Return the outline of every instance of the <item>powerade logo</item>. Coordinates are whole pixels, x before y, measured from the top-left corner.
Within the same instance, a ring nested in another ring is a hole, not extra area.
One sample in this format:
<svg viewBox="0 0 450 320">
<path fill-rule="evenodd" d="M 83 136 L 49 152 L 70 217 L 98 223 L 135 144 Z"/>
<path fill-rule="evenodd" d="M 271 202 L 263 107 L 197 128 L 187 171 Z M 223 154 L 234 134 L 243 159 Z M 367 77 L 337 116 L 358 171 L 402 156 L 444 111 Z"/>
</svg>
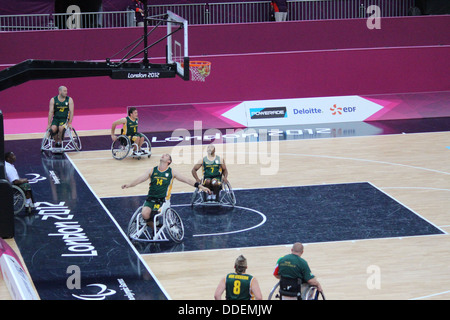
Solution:
<svg viewBox="0 0 450 320">
<path fill-rule="evenodd" d="M 250 118 L 253 119 L 258 119 L 277 118 L 286 118 L 287 114 L 286 107 L 267 107 L 265 108 L 250 108 Z"/>
</svg>

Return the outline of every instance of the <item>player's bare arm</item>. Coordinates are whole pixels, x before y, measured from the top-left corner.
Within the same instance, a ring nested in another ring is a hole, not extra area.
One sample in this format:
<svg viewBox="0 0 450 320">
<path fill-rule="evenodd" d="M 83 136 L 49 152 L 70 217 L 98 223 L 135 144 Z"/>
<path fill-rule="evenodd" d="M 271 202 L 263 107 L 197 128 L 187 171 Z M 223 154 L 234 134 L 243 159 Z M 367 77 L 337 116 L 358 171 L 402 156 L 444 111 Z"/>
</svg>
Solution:
<svg viewBox="0 0 450 320">
<path fill-rule="evenodd" d="M 152 174 L 153 173 L 153 169 L 149 169 L 142 175 L 138 177 L 130 183 L 122 185 L 121 188 L 124 189 L 133 187 L 148 180 Z"/>
</svg>

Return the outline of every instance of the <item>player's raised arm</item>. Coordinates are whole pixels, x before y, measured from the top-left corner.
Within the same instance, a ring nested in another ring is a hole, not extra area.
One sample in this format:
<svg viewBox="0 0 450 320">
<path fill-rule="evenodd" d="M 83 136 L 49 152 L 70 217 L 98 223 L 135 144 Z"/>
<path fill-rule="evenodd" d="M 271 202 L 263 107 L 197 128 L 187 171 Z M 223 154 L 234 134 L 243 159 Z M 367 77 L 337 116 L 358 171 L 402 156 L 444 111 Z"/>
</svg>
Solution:
<svg viewBox="0 0 450 320">
<path fill-rule="evenodd" d="M 202 185 L 198 182 L 193 179 L 192 179 L 185 177 L 176 171 L 172 169 L 172 173 L 174 177 L 174 178 L 178 180 L 194 187 L 198 187 L 201 190 L 208 193 L 209 194 L 211 194 L 211 191 L 207 188 Z"/>
<path fill-rule="evenodd" d="M 144 173 L 144 174 L 138 177 L 130 183 L 122 185 L 121 188 L 124 189 L 133 187 L 139 184 L 148 180 L 153 172 L 153 168 L 148 170 Z"/>
</svg>

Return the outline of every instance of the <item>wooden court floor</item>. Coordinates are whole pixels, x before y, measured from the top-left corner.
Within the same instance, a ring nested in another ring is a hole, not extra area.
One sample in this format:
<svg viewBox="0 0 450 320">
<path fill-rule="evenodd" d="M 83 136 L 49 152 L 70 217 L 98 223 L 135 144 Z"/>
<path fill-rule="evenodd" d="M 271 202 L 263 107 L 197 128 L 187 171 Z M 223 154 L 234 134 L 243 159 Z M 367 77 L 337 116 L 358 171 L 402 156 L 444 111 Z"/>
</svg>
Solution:
<svg viewBox="0 0 450 320">
<path fill-rule="evenodd" d="M 446 233 L 441 235 L 314 243 L 306 243 L 303 256 L 322 285 L 327 299 L 345 300 L 412 299 L 450 299 L 450 241 L 450 132 L 426 133 L 283 141 L 266 143 L 262 142 L 227 144 L 216 144 L 217 154 L 224 156 L 229 170 L 229 179 L 234 189 L 349 183 L 354 182 L 369 182 Z M 276 282 L 272 274 L 277 259 L 290 251 L 290 245 L 263 247 L 252 247 L 252 239 L 248 239 L 248 246 L 244 248 L 144 255 L 144 259 L 172 299 L 212 300 L 218 281 L 227 273 L 232 271 L 235 258 L 242 253 L 248 260 L 248 273 L 253 274 L 259 282 L 265 299 Z M 137 161 L 129 158 L 121 161 L 112 159 L 110 150 L 69 153 L 70 158 L 99 198 L 112 196 L 143 195 L 147 193 L 147 184 L 142 184 L 134 188 L 123 190 L 119 186 L 129 181 L 151 166 L 156 166 L 162 153 L 170 153 L 173 158 L 173 168 L 189 177 L 193 164 L 205 154 L 206 146 L 153 148 L 153 158 Z M 175 180 L 173 192 L 192 192 L 192 188 Z M 9 299 L 4 283 L 0 283 L 0 299 Z"/>
</svg>

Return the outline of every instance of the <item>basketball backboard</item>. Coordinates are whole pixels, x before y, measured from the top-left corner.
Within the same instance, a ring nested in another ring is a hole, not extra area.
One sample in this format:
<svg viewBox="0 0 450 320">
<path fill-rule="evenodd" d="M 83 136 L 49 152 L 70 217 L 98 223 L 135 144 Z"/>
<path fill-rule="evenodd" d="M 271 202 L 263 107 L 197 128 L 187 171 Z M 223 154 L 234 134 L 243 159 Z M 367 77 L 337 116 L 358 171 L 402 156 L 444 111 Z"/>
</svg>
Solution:
<svg viewBox="0 0 450 320">
<path fill-rule="evenodd" d="M 188 38 L 188 21 L 185 19 L 170 11 L 167 11 L 167 60 L 167 64 L 176 64 L 177 74 L 183 79 L 188 81 L 190 77 L 189 72 Z"/>
</svg>

